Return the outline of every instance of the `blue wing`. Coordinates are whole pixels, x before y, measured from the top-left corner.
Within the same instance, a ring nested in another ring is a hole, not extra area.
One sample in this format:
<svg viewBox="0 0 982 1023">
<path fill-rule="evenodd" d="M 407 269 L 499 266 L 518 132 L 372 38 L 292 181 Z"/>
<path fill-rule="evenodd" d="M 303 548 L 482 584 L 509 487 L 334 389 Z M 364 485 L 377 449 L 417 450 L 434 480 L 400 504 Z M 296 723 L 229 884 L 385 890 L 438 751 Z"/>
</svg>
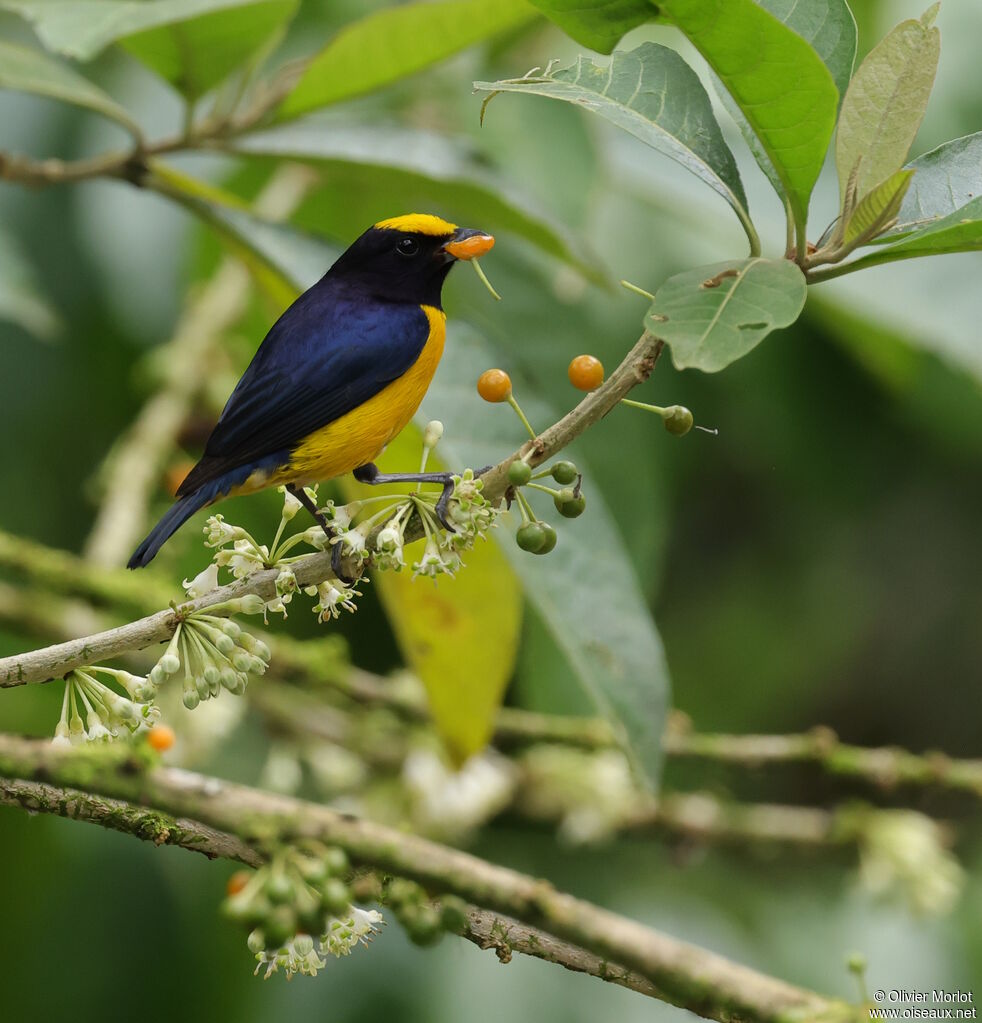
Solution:
<svg viewBox="0 0 982 1023">
<path fill-rule="evenodd" d="M 189 494 L 233 470 L 245 467 L 286 461 L 291 450 L 309 434 L 353 410 L 407 371 L 418 358 L 429 336 L 429 320 L 418 304 L 383 302 L 326 277 L 302 296 L 274 324 L 230 397 L 198 463 L 179 488 L 178 496 Z"/>
</svg>

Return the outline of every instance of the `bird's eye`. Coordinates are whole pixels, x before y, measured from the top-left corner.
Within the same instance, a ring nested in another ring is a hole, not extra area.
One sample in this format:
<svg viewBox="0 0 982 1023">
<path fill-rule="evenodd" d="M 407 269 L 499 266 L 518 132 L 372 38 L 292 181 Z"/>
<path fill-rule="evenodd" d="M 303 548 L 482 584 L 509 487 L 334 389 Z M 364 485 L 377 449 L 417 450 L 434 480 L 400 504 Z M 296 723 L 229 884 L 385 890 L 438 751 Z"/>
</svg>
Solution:
<svg viewBox="0 0 982 1023">
<path fill-rule="evenodd" d="M 404 256 L 414 256 L 419 250 L 419 245 L 415 238 L 409 237 L 403 237 L 399 242 L 397 246 L 397 251 Z"/>
</svg>

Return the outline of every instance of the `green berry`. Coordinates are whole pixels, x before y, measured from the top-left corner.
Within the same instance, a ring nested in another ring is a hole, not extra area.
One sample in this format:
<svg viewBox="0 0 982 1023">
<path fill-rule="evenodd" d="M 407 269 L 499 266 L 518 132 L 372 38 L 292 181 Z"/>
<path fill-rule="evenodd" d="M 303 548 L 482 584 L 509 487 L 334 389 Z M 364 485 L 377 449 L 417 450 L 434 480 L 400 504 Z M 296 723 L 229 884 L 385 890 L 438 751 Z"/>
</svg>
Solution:
<svg viewBox="0 0 982 1023">
<path fill-rule="evenodd" d="M 332 915 L 339 916 L 347 912 L 351 900 L 349 888 L 344 882 L 337 878 L 331 878 L 326 881 L 321 890 L 321 903 L 324 909 Z"/>
<path fill-rule="evenodd" d="M 545 533 L 546 539 L 544 544 L 535 552 L 538 556 L 550 553 L 555 548 L 558 539 L 556 531 L 549 523 L 541 522 L 539 524 Z"/>
<path fill-rule="evenodd" d="M 280 905 L 275 907 L 271 913 L 266 917 L 264 930 L 268 948 L 277 948 L 283 945 L 296 934 L 297 926 L 296 916 L 293 909 L 287 905 Z"/>
<path fill-rule="evenodd" d="M 541 523 L 535 522 L 529 522 L 518 529 L 516 539 L 518 546 L 523 550 L 532 553 L 538 552 L 546 542 L 547 537 Z"/>
<path fill-rule="evenodd" d="M 344 850 L 338 847 L 331 847 L 326 849 L 323 857 L 323 861 L 328 872 L 332 875 L 337 876 L 341 876 L 347 873 L 349 869 L 349 863 L 348 858 Z"/>
<path fill-rule="evenodd" d="M 692 412 L 683 406 L 675 405 L 666 410 L 667 414 L 664 419 L 665 430 L 676 436 L 683 436 L 691 430 L 694 422 Z"/>
<path fill-rule="evenodd" d="M 532 471 L 528 464 L 521 459 L 517 459 L 509 465 L 508 472 L 508 478 L 510 483 L 515 486 L 521 486 L 527 484 L 531 477 Z"/>
<path fill-rule="evenodd" d="M 292 901 L 295 895 L 294 885 L 285 875 L 278 873 L 270 876 L 265 883 L 264 890 L 271 902 L 279 904 L 288 903 Z"/>
<path fill-rule="evenodd" d="M 256 928 L 248 935 L 247 943 L 249 950 L 255 954 L 257 954 L 265 950 L 266 946 L 266 940 L 264 932 L 260 928 Z"/>
<path fill-rule="evenodd" d="M 557 511 L 566 518 L 575 518 L 583 513 L 586 503 L 585 498 L 582 494 L 577 495 L 572 488 L 566 487 L 557 494 L 554 500 Z"/>
<path fill-rule="evenodd" d="M 555 463 L 551 468 L 551 474 L 553 479 L 558 483 L 565 486 L 574 483 L 578 477 L 578 471 L 575 465 L 566 459 Z"/>
</svg>

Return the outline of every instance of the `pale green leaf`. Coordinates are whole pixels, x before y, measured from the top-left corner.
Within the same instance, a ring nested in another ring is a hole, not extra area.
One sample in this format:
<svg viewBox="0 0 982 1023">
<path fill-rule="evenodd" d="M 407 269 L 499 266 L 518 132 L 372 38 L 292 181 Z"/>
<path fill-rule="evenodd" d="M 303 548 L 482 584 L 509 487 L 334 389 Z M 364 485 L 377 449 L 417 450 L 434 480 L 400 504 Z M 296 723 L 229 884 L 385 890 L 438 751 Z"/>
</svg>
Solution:
<svg viewBox="0 0 982 1023">
<path fill-rule="evenodd" d="M 854 17 L 845 0 L 811 0 L 805 3 L 800 0 L 756 0 L 762 7 L 811 45 L 830 72 L 837 89 L 840 105 L 852 74 L 857 46 L 857 29 Z M 779 194 L 783 194 L 781 182 L 758 138 L 740 109 L 715 75 L 718 91 L 726 108 L 738 125 L 757 162 Z"/>
<path fill-rule="evenodd" d="M 265 44 L 269 37 L 295 13 L 299 0 L 0 0 L 0 7 L 21 14 L 32 23 L 42 43 L 49 49 L 82 61 L 92 59 L 111 44 L 118 43 L 175 86 L 188 98 L 194 99 L 208 91 Z"/>
<path fill-rule="evenodd" d="M 696 74 L 674 50 L 647 41 L 632 51 L 616 51 L 606 67 L 582 56 L 571 66 L 554 69 L 547 76 L 474 83 L 476 89 L 490 93 L 511 92 L 530 94 L 561 100 L 598 114 L 689 169 L 721 195 L 745 224 L 749 224 L 746 197 L 736 164 L 713 114 L 710 100 Z"/>
<path fill-rule="evenodd" d="M 61 326 L 58 318 L 39 288 L 34 270 L 14 238 L 0 230 L 0 319 L 15 323 L 29 333 L 40 339 L 49 340 L 57 333 Z"/>
<path fill-rule="evenodd" d="M 251 156 L 300 161 L 325 169 L 328 181 L 342 168 L 363 174 L 387 174 L 388 191 L 393 195 L 426 193 L 434 211 L 495 233 L 507 230 L 525 238 L 547 253 L 572 265 L 590 278 L 602 279 L 595 263 L 567 228 L 547 211 L 496 172 L 472 158 L 451 138 L 427 131 L 387 126 L 366 128 L 309 119 L 240 138 L 230 144 L 235 151 Z"/>
<path fill-rule="evenodd" d="M 801 270 L 791 261 L 756 258 L 715 264 L 680 273 L 669 279 L 657 291 L 645 322 L 647 329 L 667 342 L 676 368 L 696 368 L 715 373 L 748 353 L 773 330 L 788 326 L 798 318 L 805 302 L 806 284 Z"/>
<path fill-rule="evenodd" d="M 982 132 L 945 143 L 906 165 L 916 173 L 899 211 L 897 225 L 887 238 L 927 226 L 943 217 L 947 216 L 982 194 Z"/>
<path fill-rule="evenodd" d="M 313 60 L 294 89 L 279 108 L 278 118 L 288 119 L 318 108 L 381 88 L 442 60 L 474 44 L 527 23 L 536 16 L 535 10 L 522 0 L 418 0 L 375 12 L 343 28 Z"/>
<path fill-rule="evenodd" d="M 653 4 L 646 0 L 529 0 L 533 5 L 577 42 L 601 53 L 609 54 L 625 34 L 633 28 L 655 19 L 657 12 Z"/>
<path fill-rule="evenodd" d="M 140 131 L 125 109 L 95 85 L 69 67 L 40 51 L 0 41 L 0 88 L 42 96 L 91 110 L 115 121 L 127 129 L 134 137 L 139 138 Z"/>
<path fill-rule="evenodd" d="M 845 197 L 848 181 L 857 166 L 856 189 L 860 197 L 902 167 L 923 117 L 935 78 L 940 50 L 940 32 L 932 25 L 937 9 L 935 4 L 920 20 L 907 20 L 895 27 L 867 56 L 857 70 L 846 93 L 840 115 L 835 148 L 841 198 Z"/>
<path fill-rule="evenodd" d="M 881 248 L 847 265 L 853 270 L 895 261 L 927 256 L 982 250 L 982 196 L 971 200 L 947 216 L 935 221 L 928 227 L 905 236 L 902 240 Z"/>
<path fill-rule="evenodd" d="M 665 0 L 658 6 L 683 32 L 704 57 L 736 102 L 760 143 L 791 206 L 796 222 L 804 223 L 811 192 L 823 164 L 834 126 L 838 95 L 833 77 L 814 49 L 801 36 L 751 0 Z"/>
<path fill-rule="evenodd" d="M 557 548 L 541 558 L 521 551 L 514 542 L 514 514 L 492 533 L 524 586 L 526 601 L 532 604 L 564 656 L 571 685 L 580 685 L 616 732 L 639 777 L 656 783 L 661 757 L 661 738 L 670 695 L 670 682 L 662 645 L 636 576 L 632 555 L 580 453 L 574 448 L 569 454 L 584 473 L 585 513 L 576 520 L 561 519 L 548 498 L 529 492 L 541 516 L 552 523 L 558 532 Z M 440 367 L 421 409 L 424 418 L 439 418 L 447 429 L 438 449 L 445 463 L 454 468 L 480 466 L 496 461 L 522 441 L 521 427 L 507 409 L 476 401 L 475 381 L 482 370 L 500 363 L 500 357 L 471 329 L 451 322 L 446 350 Z M 553 422 L 557 414 L 538 397 L 535 388 L 511 373 L 525 410 L 535 424 Z"/>
<path fill-rule="evenodd" d="M 902 202 L 914 176 L 914 170 L 906 169 L 897 172 L 875 187 L 860 201 L 846 223 L 843 238 L 847 245 L 868 242 L 892 220 L 896 218 Z"/>
</svg>

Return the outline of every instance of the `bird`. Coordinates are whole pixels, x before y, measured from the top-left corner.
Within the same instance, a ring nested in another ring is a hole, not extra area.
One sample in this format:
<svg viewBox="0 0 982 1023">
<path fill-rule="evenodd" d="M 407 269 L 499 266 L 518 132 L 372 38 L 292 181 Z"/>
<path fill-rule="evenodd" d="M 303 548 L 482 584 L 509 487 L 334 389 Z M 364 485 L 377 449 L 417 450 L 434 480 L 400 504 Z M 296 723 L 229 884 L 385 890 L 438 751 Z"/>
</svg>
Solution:
<svg viewBox="0 0 982 1023">
<path fill-rule="evenodd" d="M 199 510 L 232 495 L 246 494 L 284 484 L 330 535 L 329 525 L 303 487 L 351 473 L 364 484 L 430 482 L 444 485 L 437 511 L 443 523 L 453 483 L 450 473 L 381 473 L 374 463 L 384 449 L 409 423 L 430 385 L 443 352 L 447 325 L 440 298 L 447 275 L 457 261 L 476 259 L 494 247 L 494 237 L 484 231 L 460 227 L 435 215 L 414 213 L 380 220 L 358 237 L 321 278 L 282 314 L 266 335 L 229 398 L 199 460 L 178 487 L 176 501 L 135 550 L 128 563 L 130 570 L 147 566 L 177 529 Z"/>
</svg>

